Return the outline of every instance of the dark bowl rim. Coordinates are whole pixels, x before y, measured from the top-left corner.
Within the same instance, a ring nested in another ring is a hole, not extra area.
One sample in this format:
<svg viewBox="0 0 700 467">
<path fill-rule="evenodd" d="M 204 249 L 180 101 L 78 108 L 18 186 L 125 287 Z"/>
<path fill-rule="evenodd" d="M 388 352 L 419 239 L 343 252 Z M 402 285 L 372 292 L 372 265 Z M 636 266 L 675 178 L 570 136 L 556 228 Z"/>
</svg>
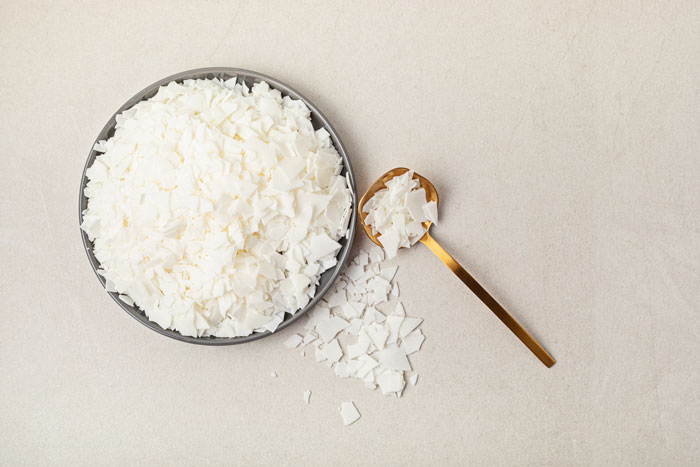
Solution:
<svg viewBox="0 0 700 467">
<path fill-rule="evenodd" d="M 267 82 L 272 87 L 293 98 L 302 100 L 325 129 L 329 132 L 334 145 L 343 160 L 344 168 L 350 183 L 352 198 L 352 210 L 348 227 L 349 233 L 337 257 L 338 261 L 334 268 L 325 272 L 331 274 L 330 278 L 316 293 L 306 306 L 292 315 L 286 313 L 285 318 L 275 331 L 255 332 L 249 336 L 231 337 L 189 337 L 170 329 L 165 329 L 147 318 L 144 312 L 123 302 L 117 292 L 107 292 L 116 303 L 127 313 L 153 331 L 178 341 L 201 345 L 230 345 L 247 343 L 267 337 L 284 329 L 298 320 L 312 309 L 332 287 L 340 274 L 349 257 L 355 235 L 357 204 L 357 196 L 354 172 L 345 148 L 334 127 L 317 106 L 293 88 L 277 79 L 261 73 L 244 69 L 228 67 L 207 67 L 184 71 L 161 79 L 146 87 L 126 101 L 111 117 L 100 132 L 92 145 L 82 173 L 80 187 L 78 204 L 79 212 L 79 229 L 85 251 L 92 268 L 101 284 L 105 288 L 105 280 L 98 272 L 99 264 L 91 253 L 93 246 L 86 233 L 81 229 L 85 197 L 84 192 L 87 181 L 86 172 L 98 154 L 94 147 L 97 142 L 104 138 L 116 124 L 116 116 L 141 101 L 161 86 L 174 81 L 182 81 L 188 79 L 201 79 L 203 75 L 214 75 L 219 78 L 226 75 L 229 79 L 234 76 Z"/>
</svg>

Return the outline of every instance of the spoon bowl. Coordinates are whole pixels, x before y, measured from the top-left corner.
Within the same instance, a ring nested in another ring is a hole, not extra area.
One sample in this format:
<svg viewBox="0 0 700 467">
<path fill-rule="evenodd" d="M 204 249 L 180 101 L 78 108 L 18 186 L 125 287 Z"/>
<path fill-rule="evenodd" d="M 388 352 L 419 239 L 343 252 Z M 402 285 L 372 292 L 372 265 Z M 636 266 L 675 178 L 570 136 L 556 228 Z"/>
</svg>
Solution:
<svg viewBox="0 0 700 467">
<path fill-rule="evenodd" d="M 384 247 L 378 239 L 379 234 L 373 234 L 372 228 L 364 221 L 369 213 L 363 212 L 363 208 L 367 201 L 373 197 L 376 192 L 386 188 L 386 182 L 397 176 L 402 175 L 411 169 L 400 167 L 390 170 L 377 179 L 367 190 L 361 198 L 358 204 L 358 210 L 362 226 L 368 236 L 373 242 L 381 247 Z M 439 197 L 436 189 L 432 183 L 426 178 L 414 172 L 413 178 L 418 180 L 421 188 L 425 190 L 427 201 L 434 201 L 439 204 Z M 422 241 L 428 233 L 432 222 L 428 221 L 422 223 L 427 233 L 418 241 Z"/>
<path fill-rule="evenodd" d="M 444 264 L 448 266 L 477 297 L 500 319 L 545 366 L 550 367 L 554 365 L 555 361 L 539 343 L 478 283 L 430 234 L 431 221 L 423 222 L 426 231 L 419 241 L 426 245 Z M 393 178 L 410 171 L 402 166 L 388 171 L 376 180 L 367 190 L 361 198 L 358 204 L 358 210 L 361 223 L 368 237 L 376 244 L 383 247 L 378 238 L 378 234 L 374 234 L 371 227 L 366 222 L 367 213 L 363 212 L 363 206 L 380 190 L 386 188 L 386 183 Z M 433 184 L 426 178 L 414 172 L 413 179 L 417 179 L 421 187 L 426 191 L 426 201 L 434 201 L 438 204 L 439 200 L 437 191 Z"/>
</svg>

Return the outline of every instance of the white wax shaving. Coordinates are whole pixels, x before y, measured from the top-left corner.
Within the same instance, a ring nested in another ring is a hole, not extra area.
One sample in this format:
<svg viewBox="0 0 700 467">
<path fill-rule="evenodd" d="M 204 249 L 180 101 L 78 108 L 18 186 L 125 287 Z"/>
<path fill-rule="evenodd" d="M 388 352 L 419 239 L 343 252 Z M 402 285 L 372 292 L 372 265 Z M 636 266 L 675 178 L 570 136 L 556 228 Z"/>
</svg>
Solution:
<svg viewBox="0 0 700 467">
<path fill-rule="evenodd" d="M 352 424 L 360 418 L 360 414 L 352 402 L 342 402 L 339 411 L 343 422 L 345 426 Z"/>
<path fill-rule="evenodd" d="M 426 192 L 420 185 L 418 180 L 413 178 L 414 172 L 408 171 L 403 174 L 393 178 L 386 183 L 386 188 L 377 191 L 363 206 L 362 212 L 367 213 L 365 223 L 370 226 L 373 233 L 381 243 L 388 259 L 394 258 L 399 248 L 408 248 L 422 238 L 426 231 L 422 223 L 428 221 L 437 223 L 438 218 L 437 203 L 426 200 Z"/>
<path fill-rule="evenodd" d="M 153 322 L 188 336 L 245 336 L 257 331 L 275 331 L 287 313 L 294 313 L 305 306 L 314 295 L 321 273 L 335 265 L 341 238 L 347 234 L 352 200 L 347 178 L 341 175 L 342 159 L 332 145 L 328 131 L 313 129 L 308 108 L 300 101 L 286 97 L 263 81 L 250 88 L 234 79 L 225 82 L 215 79 L 172 82 L 160 88 L 156 95 L 117 115 L 115 135 L 95 145 L 100 154 L 86 173 L 89 181 L 84 191 L 89 201 L 81 226 L 91 240 L 109 291 L 119 291 L 122 301 L 138 305 Z"/>
<path fill-rule="evenodd" d="M 289 348 L 296 348 L 301 344 L 303 340 L 302 337 L 297 334 L 294 334 L 284 341 L 284 345 Z"/>
</svg>

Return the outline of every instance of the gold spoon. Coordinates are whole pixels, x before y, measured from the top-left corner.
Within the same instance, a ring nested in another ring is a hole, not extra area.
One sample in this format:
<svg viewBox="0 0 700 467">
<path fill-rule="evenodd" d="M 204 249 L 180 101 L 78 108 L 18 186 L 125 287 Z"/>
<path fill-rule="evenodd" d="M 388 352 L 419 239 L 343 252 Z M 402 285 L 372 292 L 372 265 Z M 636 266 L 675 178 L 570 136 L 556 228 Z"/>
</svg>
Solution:
<svg viewBox="0 0 700 467">
<path fill-rule="evenodd" d="M 555 361 L 547 352 L 500 304 L 441 246 L 431 237 L 429 230 L 432 222 L 423 222 L 426 232 L 420 240 L 461 279 L 464 283 L 537 357 L 547 367 L 553 366 Z M 382 246 L 376 235 L 373 234 L 371 229 L 365 222 L 367 214 L 362 211 L 365 204 L 377 191 L 386 187 L 386 183 L 394 177 L 403 174 L 410 169 L 404 168 L 396 168 L 387 172 L 374 182 L 361 198 L 358 206 L 360 219 L 363 227 L 370 239 L 378 245 Z M 437 191 L 430 181 L 414 172 L 413 178 L 419 180 L 421 187 L 426 191 L 426 200 L 439 202 Z"/>
</svg>

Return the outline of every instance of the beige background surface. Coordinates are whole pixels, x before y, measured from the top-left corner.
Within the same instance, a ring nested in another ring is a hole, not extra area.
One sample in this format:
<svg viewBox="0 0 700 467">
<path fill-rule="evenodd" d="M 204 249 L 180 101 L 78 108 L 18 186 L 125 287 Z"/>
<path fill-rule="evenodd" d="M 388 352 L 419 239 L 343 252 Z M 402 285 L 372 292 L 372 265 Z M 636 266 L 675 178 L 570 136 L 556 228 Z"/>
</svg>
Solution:
<svg viewBox="0 0 700 467">
<path fill-rule="evenodd" d="M 336 2 L 40 2 L 0 1 L 0 210 L 0 375 L 0 464 L 5 465 L 654 465 L 699 465 L 700 413 L 700 3 L 693 1 Z M 433 232 L 549 349 L 559 362 L 548 371 L 422 246 L 400 253 L 398 278 L 408 314 L 424 318 L 425 345 L 412 361 L 421 379 L 399 401 L 365 389 L 359 381 L 339 380 L 326 368 L 280 344 L 293 330 L 250 344 L 222 349 L 187 345 L 159 336 L 123 313 L 100 287 L 83 253 L 77 223 L 78 184 L 90 144 L 114 110 L 141 88 L 169 74 L 204 66 L 232 66 L 258 70 L 287 82 L 317 103 L 338 129 L 352 159 L 360 191 L 382 172 L 399 164 L 413 167 L 434 181 L 441 195 L 441 223 Z M 353 426 L 343 427 L 336 410 L 341 400 L 354 400 L 363 417 Z M 313 390 L 311 405 L 303 404 L 302 391 Z"/>
</svg>

